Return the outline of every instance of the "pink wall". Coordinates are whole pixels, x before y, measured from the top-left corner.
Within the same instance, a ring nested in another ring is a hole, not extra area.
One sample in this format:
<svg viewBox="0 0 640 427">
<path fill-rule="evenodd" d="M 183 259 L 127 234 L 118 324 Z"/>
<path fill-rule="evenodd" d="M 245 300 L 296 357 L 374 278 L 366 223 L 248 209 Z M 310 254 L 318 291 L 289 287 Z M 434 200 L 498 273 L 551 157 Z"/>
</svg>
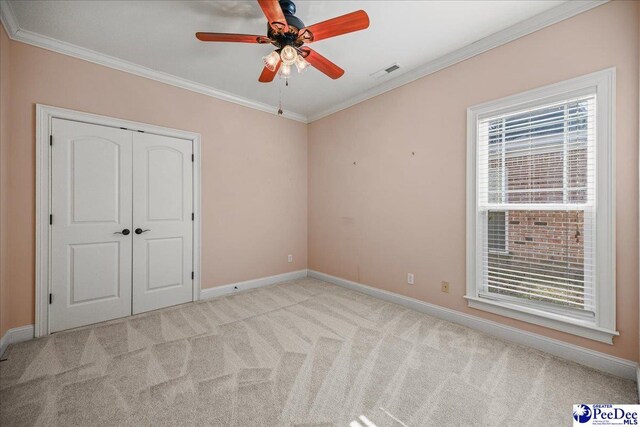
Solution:
<svg viewBox="0 0 640 427">
<path fill-rule="evenodd" d="M 12 225 L 3 234 L 9 249 L 3 257 L 7 274 L 2 282 L 5 321 L 0 332 L 34 322 L 35 180 L 35 104 L 39 103 L 202 133 L 202 288 L 210 287 L 307 268 L 307 126 L 303 124 L 108 68 L 17 42 L 10 42 L 11 109 L 9 120 L 2 123 L 10 123 L 11 138 L 7 147 L 8 167 L 7 204 L 6 222 Z M 294 263 L 287 263 L 287 254 L 294 254 Z"/>
<path fill-rule="evenodd" d="M 631 360 L 638 360 L 639 323 L 638 314 L 638 10 L 640 3 L 616 1 L 599 7 L 352 107 L 309 125 L 309 268 L 510 325 Z M 617 324 L 620 335 L 612 346 L 468 308 L 465 302 L 466 124 L 466 107 L 606 68 L 617 66 Z M 442 280 L 451 282 L 450 294 L 439 291 Z M 416 285 L 406 285 L 407 272 L 415 273 Z"/>
<path fill-rule="evenodd" d="M 4 296 L 6 279 L 6 262 L 5 258 L 6 248 L 6 213 L 8 206 L 6 195 L 7 173 L 7 158 L 6 153 L 8 145 L 10 132 L 9 131 L 10 91 L 9 80 L 10 62 L 9 39 L 2 25 L 0 25 L 0 134 L 0 336 L 2 336 L 7 329 L 8 319 L 7 300 Z"/>
<path fill-rule="evenodd" d="M 309 268 L 339 276 L 625 358 L 637 360 L 640 334 L 638 311 L 638 76 L 640 5 L 617 0 L 355 106 L 307 126 L 250 109 L 9 40 L 0 30 L 0 115 L 3 123 L 0 133 L 0 247 L 2 251 L 0 270 L 0 336 L 10 328 L 34 323 L 35 178 L 35 102 L 202 133 L 203 251 L 203 288 L 306 268 L 309 249 Z M 466 107 L 612 66 L 617 66 L 617 222 L 618 328 L 622 335 L 610 346 L 467 308 L 463 299 L 465 272 L 465 193 Z M 449 295 L 439 292 L 442 279 L 452 282 Z M 405 284 L 407 271 L 417 274 L 414 287 Z M 286 264 L 286 254 L 294 254 L 294 264 Z M 275 135 L 274 128 L 288 137 L 281 141 Z"/>
</svg>

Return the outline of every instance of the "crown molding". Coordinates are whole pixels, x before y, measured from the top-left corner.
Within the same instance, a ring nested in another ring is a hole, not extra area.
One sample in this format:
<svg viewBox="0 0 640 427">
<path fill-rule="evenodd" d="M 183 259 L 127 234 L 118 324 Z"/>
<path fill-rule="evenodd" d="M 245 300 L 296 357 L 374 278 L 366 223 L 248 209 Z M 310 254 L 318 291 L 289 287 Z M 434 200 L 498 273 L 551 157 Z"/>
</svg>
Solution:
<svg viewBox="0 0 640 427">
<path fill-rule="evenodd" d="M 19 28 L 15 19 L 15 17 L 8 1 L 2 0 L 0 3 L 0 21 L 4 26 L 7 33 L 10 38 L 17 32 Z"/>
<path fill-rule="evenodd" d="M 156 81 L 222 100 L 276 115 L 278 107 L 259 102 L 249 99 L 183 78 L 159 71 L 154 70 L 134 63 L 88 49 L 20 28 L 17 23 L 9 2 L 2 0 L 0 4 L 0 19 L 11 39 L 17 41 L 66 55 Z M 285 110 L 283 117 L 297 121 L 307 123 L 307 119 L 305 115 Z"/>
<path fill-rule="evenodd" d="M 436 59 L 387 81 L 330 108 L 309 116 L 289 111 L 284 112 L 283 117 L 305 123 L 310 123 L 431 74 L 482 53 L 606 3 L 610 0 L 573 0 L 561 4 L 553 8 Z M 11 39 L 104 66 L 212 97 L 276 115 L 277 107 L 246 98 L 186 79 L 158 71 L 72 44 L 68 43 L 20 28 L 16 20 L 10 4 L 7 0 L 0 0 L 0 20 Z"/>
<path fill-rule="evenodd" d="M 436 59 L 387 81 L 328 109 L 308 117 L 308 123 L 313 122 L 409 83 L 475 56 L 505 44 L 559 22 L 609 2 L 609 0 L 595 0 L 577 1 L 573 0 L 563 3 L 553 8 L 513 25 Z"/>
</svg>

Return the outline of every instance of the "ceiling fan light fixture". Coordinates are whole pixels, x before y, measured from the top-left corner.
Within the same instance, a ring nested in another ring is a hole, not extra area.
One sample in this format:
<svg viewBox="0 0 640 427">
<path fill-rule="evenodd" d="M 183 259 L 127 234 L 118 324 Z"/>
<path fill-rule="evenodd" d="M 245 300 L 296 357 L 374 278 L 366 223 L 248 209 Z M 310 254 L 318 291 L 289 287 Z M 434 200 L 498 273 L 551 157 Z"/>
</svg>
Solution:
<svg viewBox="0 0 640 427">
<path fill-rule="evenodd" d="M 287 78 L 291 75 L 291 65 L 283 63 L 283 64 L 280 69 L 280 75 L 281 77 L 286 79 Z"/>
<path fill-rule="evenodd" d="M 292 46 L 288 45 L 281 50 L 280 57 L 282 60 L 283 64 L 288 65 L 292 65 L 296 60 L 298 56 L 298 54 Z"/>
<path fill-rule="evenodd" d="M 280 55 L 275 51 L 274 51 L 269 54 L 263 57 L 263 61 L 266 67 L 271 71 L 275 71 L 277 65 L 280 59 Z"/>
<path fill-rule="evenodd" d="M 297 69 L 298 73 L 302 73 L 307 69 L 310 64 L 300 55 L 298 55 L 295 61 L 295 65 Z"/>
</svg>

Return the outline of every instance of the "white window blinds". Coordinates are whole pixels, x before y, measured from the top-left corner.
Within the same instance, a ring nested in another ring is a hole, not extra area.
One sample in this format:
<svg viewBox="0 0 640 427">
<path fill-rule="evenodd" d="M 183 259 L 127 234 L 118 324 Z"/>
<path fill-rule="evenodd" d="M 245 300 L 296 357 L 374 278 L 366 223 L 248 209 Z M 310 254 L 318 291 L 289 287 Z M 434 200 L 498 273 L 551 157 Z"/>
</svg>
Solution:
<svg viewBox="0 0 640 427">
<path fill-rule="evenodd" d="M 595 277 L 596 147 L 596 95 L 592 94 L 502 114 L 490 115 L 477 120 L 477 197 L 476 238 L 479 273 L 478 294 L 485 298 L 515 301 L 581 317 L 594 315 L 596 301 L 594 289 Z"/>
</svg>

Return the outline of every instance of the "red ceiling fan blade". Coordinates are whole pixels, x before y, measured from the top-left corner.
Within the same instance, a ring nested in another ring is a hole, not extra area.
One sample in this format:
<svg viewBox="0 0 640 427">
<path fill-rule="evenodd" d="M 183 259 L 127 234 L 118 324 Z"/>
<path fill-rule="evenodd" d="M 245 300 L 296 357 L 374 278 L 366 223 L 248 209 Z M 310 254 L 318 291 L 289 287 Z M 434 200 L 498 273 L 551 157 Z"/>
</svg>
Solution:
<svg viewBox="0 0 640 427">
<path fill-rule="evenodd" d="M 273 81 L 274 78 L 278 71 L 281 64 L 281 60 L 279 60 L 275 67 L 274 71 L 272 71 L 268 68 L 265 66 L 259 78 L 259 82 L 266 83 Z"/>
<path fill-rule="evenodd" d="M 201 32 L 197 32 L 196 36 L 199 40 L 209 42 L 227 42 L 250 43 L 257 43 L 261 44 L 270 43 L 270 39 L 265 36 L 255 35 L 240 34 L 218 33 Z"/>
<path fill-rule="evenodd" d="M 305 42 L 309 43 L 361 30 L 368 28 L 370 22 L 367 13 L 362 10 L 350 13 L 312 25 L 300 31 L 299 35 Z"/>
<path fill-rule="evenodd" d="M 320 71 L 333 79 L 338 79 L 344 74 L 344 70 L 342 69 L 332 62 L 318 53 L 311 49 L 304 46 L 301 50 L 305 59 L 313 66 Z"/>
<path fill-rule="evenodd" d="M 270 26 L 276 31 L 282 31 L 284 32 L 288 31 L 288 25 L 278 0 L 257 0 L 265 15 L 268 21 Z"/>
</svg>

